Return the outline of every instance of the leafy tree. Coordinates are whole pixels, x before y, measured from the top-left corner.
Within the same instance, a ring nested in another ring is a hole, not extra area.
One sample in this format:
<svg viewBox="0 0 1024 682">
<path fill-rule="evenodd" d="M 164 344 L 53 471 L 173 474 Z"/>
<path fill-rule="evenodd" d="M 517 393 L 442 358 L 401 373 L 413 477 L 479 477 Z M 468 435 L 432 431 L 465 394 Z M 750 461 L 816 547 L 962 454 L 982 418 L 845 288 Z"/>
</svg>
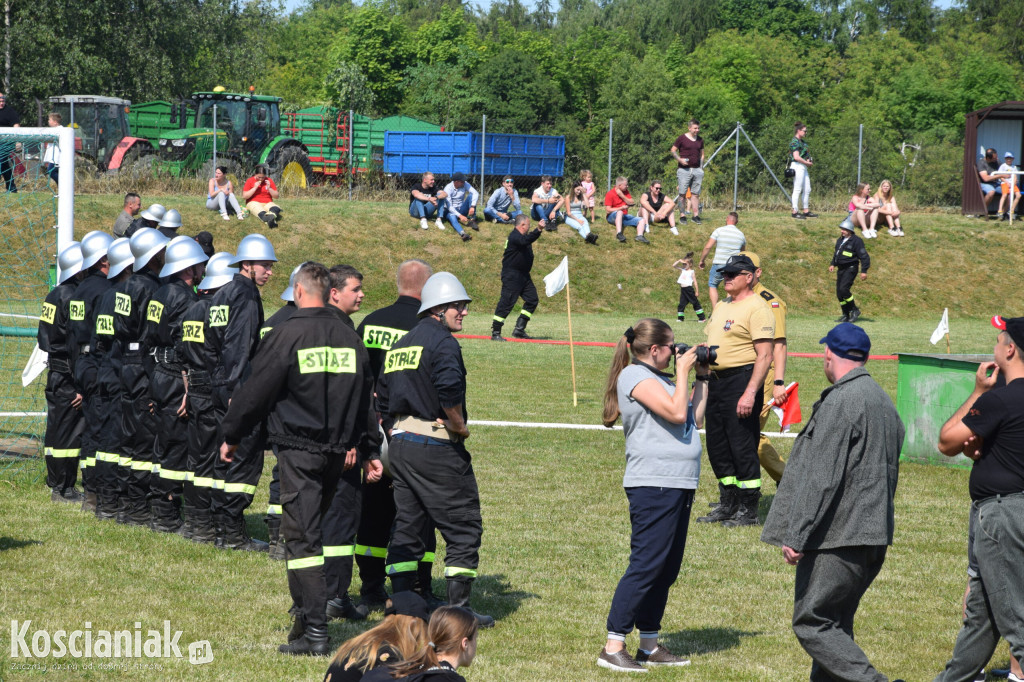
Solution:
<svg viewBox="0 0 1024 682">
<path fill-rule="evenodd" d="M 347 60 L 358 66 L 366 78 L 373 93 L 376 110 L 384 116 L 397 112 L 403 97 L 403 75 L 406 69 L 414 60 L 409 44 L 409 31 L 399 16 L 394 15 L 383 4 L 367 4 L 351 16 L 346 37 L 346 51 Z"/>
<path fill-rule="evenodd" d="M 530 56 L 512 48 L 504 48 L 479 68 L 470 86 L 474 114 L 486 114 L 488 118 L 488 127 L 496 132 L 525 133 L 551 132 L 552 125 L 558 114 L 565 105 L 565 99 L 553 80 L 541 73 L 538 63 Z"/>
<path fill-rule="evenodd" d="M 330 72 L 325 80 L 324 89 L 332 106 L 346 110 L 351 110 L 357 112 L 371 111 L 373 107 L 373 92 L 369 87 L 366 77 L 356 64 L 341 62 Z"/>
</svg>

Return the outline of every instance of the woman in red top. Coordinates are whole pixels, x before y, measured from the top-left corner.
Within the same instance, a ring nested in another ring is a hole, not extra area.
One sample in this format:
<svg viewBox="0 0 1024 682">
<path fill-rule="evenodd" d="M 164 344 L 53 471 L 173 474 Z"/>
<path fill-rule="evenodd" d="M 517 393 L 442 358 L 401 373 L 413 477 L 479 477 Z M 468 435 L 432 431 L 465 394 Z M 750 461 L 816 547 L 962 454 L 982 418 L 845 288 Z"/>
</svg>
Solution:
<svg viewBox="0 0 1024 682">
<path fill-rule="evenodd" d="M 256 174 L 248 179 L 243 188 L 243 199 L 247 210 L 265 222 L 272 228 L 276 228 L 282 211 L 280 207 L 274 202 L 278 197 L 279 193 L 275 183 L 269 176 L 269 167 L 265 164 L 257 165 Z"/>
</svg>

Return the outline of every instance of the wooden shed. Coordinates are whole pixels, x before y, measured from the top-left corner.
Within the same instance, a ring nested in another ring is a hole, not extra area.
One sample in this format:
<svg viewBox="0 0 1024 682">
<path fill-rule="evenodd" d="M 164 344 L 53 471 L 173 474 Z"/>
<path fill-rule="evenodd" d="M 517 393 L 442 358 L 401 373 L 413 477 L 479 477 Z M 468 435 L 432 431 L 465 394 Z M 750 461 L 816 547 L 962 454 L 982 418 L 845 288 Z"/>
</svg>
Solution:
<svg viewBox="0 0 1024 682">
<path fill-rule="evenodd" d="M 981 190 L 977 170 L 976 163 L 984 154 L 982 150 L 991 147 L 996 149 L 1001 164 L 1004 152 L 1009 151 L 1015 154 L 1015 159 L 1019 166 L 1022 161 L 1021 153 L 1024 142 L 1024 101 L 1005 101 L 1000 103 L 971 112 L 966 116 L 963 164 L 962 197 L 962 215 L 987 215 L 988 209 L 984 203 L 984 196 Z"/>
</svg>

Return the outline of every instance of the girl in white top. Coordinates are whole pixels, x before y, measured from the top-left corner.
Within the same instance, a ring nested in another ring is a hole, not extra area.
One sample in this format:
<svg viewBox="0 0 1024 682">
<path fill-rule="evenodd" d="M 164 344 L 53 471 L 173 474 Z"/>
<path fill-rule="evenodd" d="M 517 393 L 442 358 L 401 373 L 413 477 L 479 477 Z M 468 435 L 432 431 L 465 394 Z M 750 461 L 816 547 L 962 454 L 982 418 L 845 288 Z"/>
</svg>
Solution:
<svg viewBox="0 0 1024 682">
<path fill-rule="evenodd" d="M 900 211 L 895 201 L 891 182 L 888 180 L 883 180 L 874 196 L 875 201 L 878 205 L 878 214 L 884 216 L 889 227 L 888 231 L 890 235 L 900 237 L 904 236 L 900 220 Z"/>
<path fill-rule="evenodd" d="M 693 252 L 688 252 L 684 258 L 677 260 L 672 267 L 680 271 L 677 281 L 680 287 L 680 295 L 677 310 L 677 320 L 680 322 L 684 321 L 684 312 L 687 305 L 691 305 L 702 323 L 705 319 L 705 315 L 699 299 L 699 292 L 693 267 Z"/>
<path fill-rule="evenodd" d="M 227 169 L 223 165 L 216 168 L 214 177 L 210 179 L 208 189 L 208 197 L 205 208 L 212 210 L 219 210 L 224 220 L 229 220 L 227 208 L 229 204 L 234 211 L 239 221 L 244 218 L 241 207 L 233 191 L 231 180 L 227 178 Z"/>
</svg>

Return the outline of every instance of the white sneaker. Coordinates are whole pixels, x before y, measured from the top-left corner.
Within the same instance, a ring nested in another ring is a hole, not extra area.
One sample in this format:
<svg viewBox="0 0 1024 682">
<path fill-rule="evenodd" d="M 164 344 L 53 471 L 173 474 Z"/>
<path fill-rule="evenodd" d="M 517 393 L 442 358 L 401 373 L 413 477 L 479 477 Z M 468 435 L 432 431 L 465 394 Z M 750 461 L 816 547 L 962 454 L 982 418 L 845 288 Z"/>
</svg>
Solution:
<svg viewBox="0 0 1024 682">
<path fill-rule="evenodd" d="M 438 229 L 442 230 L 446 229 L 441 219 L 437 218 L 435 221 L 435 225 L 439 228 Z"/>
<path fill-rule="evenodd" d="M 427 219 L 425 217 L 420 219 L 420 227 L 425 230 L 429 229 L 429 227 Z"/>
<path fill-rule="evenodd" d="M 673 236 L 678 236 L 679 234 L 679 232 L 677 228 L 675 227 L 671 227 L 670 230 L 671 234 L 675 235 Z"/>
<path fill-rule="evenodd" d="M 237 214 L 237 218 L 239 221 L 244 220 L 244 212 L 241 212 Z"/>
<path fill-rule="evenodd" d="M 223 213 L 222 216 L 223 220 L 227 221 L 231 219 L 227 213 Z"/>
<path fill-rule="evenodd" d="M 889 227 L 888 232 L 891 236 L 899 236 L 899 231 L 894 228 L 890 228 Z"/>
</svg>

